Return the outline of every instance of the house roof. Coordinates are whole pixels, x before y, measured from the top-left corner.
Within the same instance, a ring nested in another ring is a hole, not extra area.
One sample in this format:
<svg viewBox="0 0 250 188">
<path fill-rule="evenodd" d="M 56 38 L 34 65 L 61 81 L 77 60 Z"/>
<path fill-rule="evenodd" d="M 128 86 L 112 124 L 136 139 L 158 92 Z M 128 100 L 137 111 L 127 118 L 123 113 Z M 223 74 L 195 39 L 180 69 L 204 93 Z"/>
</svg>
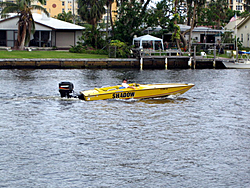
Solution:
<svg viewBox="0 0 250 188">
<path fill-rule="evenodd" d="M 225 29 L 230 30 L 231 30 L 231 31 L 235 29 L 235 27 L 239 25 L 239 23 L 240 23 L 245 19 L 237 18 L 237 20 L 229 22 L 225 27 Z"/>
<path fill-rule="evenodd" d="M 208 27 L 201 26 L 197 26 L 199 27 L 195 27 L 193 31 L 196 32 L 224 32 L 224 30 L 217 29 L 213 29 Z"/>
<path fill-rule="evenodd" d="M 193 32 L 223 32 L 223 30 L 215 29 L 213 29 L 209 27 L 201 26 L 196 26 L 198 27 L 194 27 Z M 180 30 L 183 31 L 185 31 L 191 28 L 191 26 L 184 25 L 182 24 L 177 24 L 180 26 Z"/>
<path fill-rule="evenodd" d="M 196 27 L 193 29 L 193 32 L 224 32 L 224 30 L 213 29 L 208 27 L 200 26 Z M 191 28 L 191 26 L 186 25 L 182 24 L 178 24 L 178 25 L 180 28 L 181 32 L 183 32 Z M 159 26 L 155 28 L 149 28 L 148 30 L 160 31 L 162 28 Z"/>
<path fill-rule="evenodd" d="M 244 25 L 244 24 L 250 20 L 250 16 L 247 17 L 241 20 L 237 26 L 237 30 L 238 29 Z"/>
<path fill-rule="evenodd" d="M 85 28 L 81 26 L 73 24 L 63 21 L 59 20 L 54 18 L 48 17 L 44 14 L 40 14 L 34 13 L 32 14 L 34 19 L 35 23 L 48 27 L 54 30 L 84 30 Z M 3 22 L 7 21 L 15 18 L 19 16 L 16 14 L 9 14 L 9 17 L 6 19 L 0 19 L 0 23 Z"/>
</svg>

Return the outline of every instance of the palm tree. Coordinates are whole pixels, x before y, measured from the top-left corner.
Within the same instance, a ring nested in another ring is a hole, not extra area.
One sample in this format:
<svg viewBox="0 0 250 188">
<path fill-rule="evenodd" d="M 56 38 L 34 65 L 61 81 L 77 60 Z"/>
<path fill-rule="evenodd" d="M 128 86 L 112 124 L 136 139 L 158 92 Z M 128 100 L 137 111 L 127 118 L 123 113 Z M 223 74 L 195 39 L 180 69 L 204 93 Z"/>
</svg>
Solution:
<svg viewBox="0 0 250 188">
<path fill-rule="evenodd" d="M 72 13 L 70 10 L 67 14 L 66 12 L 60 13 L 56 16 L 54 17 L 56 18 L 63 21 L 71 23 L 73 23 L 73 18 L 74 18 Z"/>
<path fill-rule="evenodd" d="M 32 10 L 40 10 L 44 12 L 48 17 L 50 15 L 49 14 L 46 10 L 46 9 L 41 6 L 37 5 L 32 5 L 33 0 L 16 0 L 16 2 L 0 2 L 0 7 L 4 7 L 1 13 L 0 14 L 2 17 L 6 17 L 8 13 L 17 13 L 18 17 L 19 17 L 18 24 L 18 36 L 17 41 L 15 45 L 16 48 L 20 50 L 24 50 L 24 46 L 28 44 L 29 43 L 31 34 L 34 34 L 35 30 L 35 25 L 34 20 L 32 14 Z M 45 0 L 38 0 L 42 5 L 45 3 Z"/>
<path fill-rule="evenodd" d="M 100 21 L 102 17 L 105 12 L 105 8 L 104 8 L 106 1 L 104 0 L 78 0 L 78 5 L 80 8 L 78 9 L 78 13 L 82 20 L 87 22 L 88 24 L 92 25 L 92 31 L 90 32 L 94 33 L 94 37 L 92 40 L 92 46 L 96 48 L 97 46 L 97 37 L 96 30 L 98 22 Z"/>
</svg>

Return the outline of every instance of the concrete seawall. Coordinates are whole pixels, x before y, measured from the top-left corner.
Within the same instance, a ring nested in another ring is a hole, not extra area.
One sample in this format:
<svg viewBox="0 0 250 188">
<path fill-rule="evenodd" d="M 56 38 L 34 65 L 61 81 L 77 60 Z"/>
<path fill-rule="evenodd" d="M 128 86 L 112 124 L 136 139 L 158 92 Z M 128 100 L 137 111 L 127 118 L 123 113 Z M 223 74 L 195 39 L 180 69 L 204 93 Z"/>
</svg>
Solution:
<svg viewBox="0 0 250 188">
<path fill-rule="evenodd" d="M 71 68 L 96 68 L 127 67 L 135 67 L 137 62 L 139 63 L 137 59 L 0 59 L 0 68 L 4 69 L 19 68 Z"/>
<path fill-rule="evenodd" d="M 53 59 L 0 59 L 0 69 L 30 69 L 28 68 L 35 69 L 70 69 L 75 68 L 79 69 L 88 68 L 131 68 L 140 69 L 141 65 L 141 60 L 132 58 L 124 59 L 116 59 L 112 58 L 104 59 L 57 59 L 51 58 Z M 196 59 L 195 61 L 189 57 L 181 56 L 171 56 L 166 58 L 160 57 L 156 57 L 158 58 L 153 57 L 143 58 L 143 69 L 178 69 L 199 68 L 225 68 L 221 62 L 221 60 L 205 59 Z"/>
</svg>

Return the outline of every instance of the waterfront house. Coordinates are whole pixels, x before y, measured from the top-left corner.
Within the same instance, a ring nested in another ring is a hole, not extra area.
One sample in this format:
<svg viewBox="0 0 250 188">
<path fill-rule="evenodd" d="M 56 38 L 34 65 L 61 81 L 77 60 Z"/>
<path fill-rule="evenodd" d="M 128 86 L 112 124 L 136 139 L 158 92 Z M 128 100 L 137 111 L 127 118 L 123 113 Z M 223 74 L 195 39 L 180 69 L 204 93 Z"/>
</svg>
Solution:
<svg viewBox="0 0 250 188">
<path fill-rule="evenodd" d="M 234 37 L 236 33 L 237 39 L 239 39 L 241 41 L 243 46 L 246 47 L 250 47 L 250 16 L 247 17 L 242 19 L 243 18 L 239 18 L 229 22 L 224 28 L 232 32 L 233 37 Z"/>
<path fill-rule="evenodd" d="M 244 47 L 250 47 L 250 40 L 249 42 L 250 36 L 250 16 L 247 17 L 240 22 L 237 26 L 237 38 L 239 38 L 242 43 Z"/>
<path fill-rule="evenodd" d="M 83 27 L 73 24 L 59 20 L 54 18 L 48 17 L 44 14 L 40 14 L 34 13 L 33 16 L 35 23 L 35 30 L 36 30 L 34 34 L 31 38 L 30 42 L 28 46 L 31 47 L 56 47 L 59 49 L 68 49 L 72 46 L 77 44 L 78 38 L 82 35 Z M 18 20 L 18 16 L 15 14 L 11 14 L 8 18 L 4 19 L 0 19 L 0 47 L 14 47 L 15 41 L 17 40 L 18 26 L 17 24 Z"/>
<path fill-rule="evenodd" d="M 193 44 L 198 43 L 210 44 L 213 45 L 217 43 L 217 41 L 220 41 L 221 39 L 221 34 L 224 33 L 224 30 L 213 29 L 208 27 L 200 26 L 199 27 L 195 27 L 192 32 L 192 42 Z M 171 37 L 172 39 L 172 33 L 165 33 L 162 37 L 163 41 L 166 42 L 170 43 L 172 42 Z M 144 31 L 145 35 L 146 33 L 148 34 L 156 32 L 159 32 L 161 29 L 161 27 L 158 27 L 154 28 L 150 28 Z M 181 32 L 185 32 L 185 31 L 190 29 L 190 26 L 185 25 L 181 24 L 178 24 L 180 28 Z M 188 40 L 189 38 L 189 32 L 187 32 L 185 36 L 185 39 Z"/>
</svg>

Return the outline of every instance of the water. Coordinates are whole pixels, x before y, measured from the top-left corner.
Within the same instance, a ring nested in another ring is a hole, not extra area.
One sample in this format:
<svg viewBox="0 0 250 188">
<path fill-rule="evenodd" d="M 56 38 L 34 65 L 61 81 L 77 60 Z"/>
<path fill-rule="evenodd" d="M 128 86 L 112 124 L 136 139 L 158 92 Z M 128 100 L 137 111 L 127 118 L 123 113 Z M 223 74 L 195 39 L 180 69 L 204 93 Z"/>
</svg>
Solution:
<svg viewBox="0 0 250 188">
<path fill-rule="evenodd" d="M 0 101 L 1 109 L 0 132 L 0 187 L 56 187 L 60 188 L 77 187 L 168 187 L 172 188 L 181 187 L 234 187 L 250 187 L 250 181 L 250 107 L 249 103 L 250 89 L 250 70 L 244 70 L 146 70 L 142 71 L 132 70 L 89 70 L 74 69 L 70 70 L 0 70 Z M 75 91 L 108 85 L 117 85 L 126 77 L 130 82 L 145 83 L 152 83 L 175 82 L 194 83 L 195 87 L 176 99 L 155 99 L 136 101 L 82 101 L 75 99 L 60 99 L 58 91 L 58 83 L 62 81 L 72 81 L 75 86 Z"/>
</svg>

